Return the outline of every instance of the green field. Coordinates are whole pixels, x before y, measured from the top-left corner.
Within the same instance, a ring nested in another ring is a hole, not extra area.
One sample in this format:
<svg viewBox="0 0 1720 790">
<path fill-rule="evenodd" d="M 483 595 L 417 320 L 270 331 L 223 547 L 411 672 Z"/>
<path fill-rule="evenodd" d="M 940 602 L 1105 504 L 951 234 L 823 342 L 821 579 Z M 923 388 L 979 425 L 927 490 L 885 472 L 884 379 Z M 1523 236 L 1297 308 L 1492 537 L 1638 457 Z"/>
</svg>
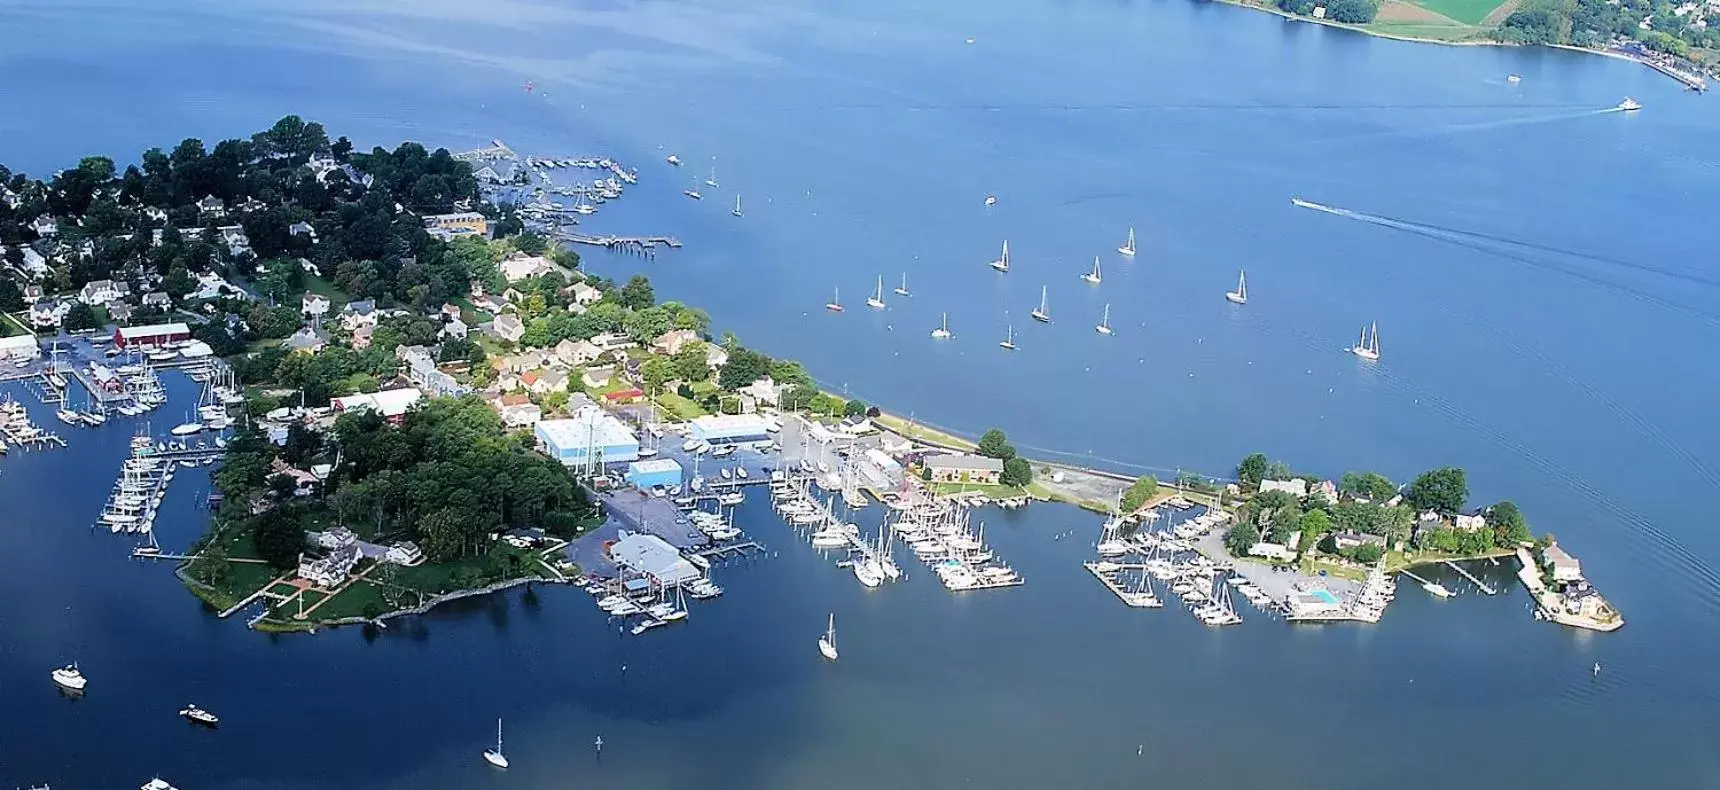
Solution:
<svg viewBox="0 0 1720 790">
<path fill-rule="evenodd" d="M 1433 12 L 1470 25 L 1480 25 L 1488 15 L 1503 3 L 1498 0 L 1408 0 L 1413 4 Z"/>
</svg>

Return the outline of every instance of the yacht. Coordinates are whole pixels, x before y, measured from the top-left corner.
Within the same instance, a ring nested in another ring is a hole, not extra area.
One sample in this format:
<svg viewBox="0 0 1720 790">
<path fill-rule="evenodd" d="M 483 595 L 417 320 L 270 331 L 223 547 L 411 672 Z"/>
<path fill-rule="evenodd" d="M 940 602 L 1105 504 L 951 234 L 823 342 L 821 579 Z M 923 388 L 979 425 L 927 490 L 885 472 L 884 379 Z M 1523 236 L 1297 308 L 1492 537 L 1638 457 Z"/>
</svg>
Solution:
<svg viewBox="0 0 1720 790">
<path fill-rule="evenodd" d="M 827 631 L 818 639 L 818 648 L 823 657 L 831 661 L 835 661 L 839 658 L 834 639 L 834 616 L 832 612 L 828 620 Z"/>
<path fill-rule="evenodd" d="M 81 420 L 76 412 L 66 409 L 61 409 L 56 411 L 56 417 L 64 423 L 73 425 L 80 424 Z"/>
<path fill-rule="evenodd" d="M 743 213 L 741 196 L 737 194 L 735 199 L 735 203 L 733 209 L 731 209 L 731 215 L 738 218 L 744 216 L 744 211 Z"/>
<path fill-rule="evenodd" d="M 1104 306 L 1101 322 L 1095 328 L 1097 332 L 1103 335 L 1111 335 L 1113 331 L 1109 324 L 1109 303 Z"/>
<path fill-rule="evenodd" d="M 667 163 L 674 166 L 679 166 L 681 163 L 680 157 L 672 153 L 665 158 Z"/>
<path fill-rule="evenodd" d="M 716 458 L 725 457 L 732 454 L 736 451 L 736 446 L 731 444 L 718 447 L 711 451 L 711 457 Z"/>
<path fill-rule="evenodd" d="M 720 471 L 720 475 L 724 480 L 728 480 L 732 478 L 733 474 L 732 469 L 724 467 Z"/>
<path fill-rule="evenodd" d="M 1357 345 L 1349 349 L 1350 352 L 1363 359 L 1376 362 L 1380 357 L 1377 330 L 1377 321 L 1362 331 Z"/>
<path fill-rule="evenodd" d="M 896 288 L 894 289 L 894 293 L 900 296 L 909 296 L 910 294 L 907 284 L 905 272 L 901 280 L 901 284 Z"/>
<path fill-rule="evenodd" d="M 814 548 L 837 548 L 848 545 L 848 535 L 836 527 L 826 527 L 813 535 L 810 542 Z"/>
<path fill-rule="evenodd" d="M 1002 250 L 1000 258 L 990 263 L 991 268 L 999 272 L 1008 272 L 1010 267 L 1010 261 L 1009 250 L 1007 240 L 1002 243 Z"/>
<path fill-rule="evenodd" d="M 177 788 L 159 777 L 155 777 L 145 784 L 141 785 L 141 790 L 177 790 Z"/>
<path fill-rule="evenodd" d="M 1643 106 L 1631 97 L 1626 97 L 1616 106 L 1616 110 L 1630 112 L 1640 110 Z"/>
<path fill-rule="evenodd" d="M 1091 271 L 1083 275 L 1081 279 L 1091 284 L 1097 285 L 1101 283 L 1101 274 L 1099 258 L 1095 256 Z"/>
<path fill-rule="evenodd" d="M 219 717 L 193 704 L 189 704 L 179 712 L 179 715 L 191 722 L 213 728 L 219 726 Z"/>
<path fill-rule="evenodd" d="M 882 298 L 882 279 L 879 275 L 874 293 L 866 301 L 867 306 L 873 309 L 884 309 L 886 305 Z"/>
<path fill-rule="evenodd" d="M 1240 305 L 1246 304 L 1247 300 L 1247 295 L 1245 277 L 1245 271 L 1239 271 L 1239 279 L 1237 289 L 1234 291 L 1226 292 L 1225 297 L 1230 302 Z"/>
<path fill-rule="evenodd" d="M 833 299 L 825 305 L 827 310 L 833 312 L 843 312 L 843 307 L 840 302 L 839 293 L 839 287 L 833 290 Z"/>
<path fill-rule="evenodd" d="M 502 719 L 498 717 L 497 728 L 497 742 L 495 748 L 484 750 L 483 757 L 492 766 L 505 769 L 509 767 L 509 762 L 503 752 L 502 739 Z"/>
<path fill-rule="evenodd" d="M 54 682 L 65 689 L 73 691 L 83 691 L 87 684 L 87 679 L 81 672 L 75 662 L 73 664 L 53 670 L 51 676 Z"/>
<path fill-rule="evenodd" d="M 692 438 L 683 443 L 682 449 L 684 452 L 691 453 L 695 451 L 701 443 L 700 439 Z"/>
<path fill-rule="evenodd" d="M 865 586 L 869 588 L 878 587 L 884 580 L 883 571 L 877 561 L 869 558 L 862 558 L 853 563 L 852 570 L 857 579 Z"/>
<path fill-rule="evenodd" d="M 1116 250 L 1121 254 L 1128 257 L 1133 257 L 1136 252 L 1135 232 L 1131 226 L 1128 231 L 1127 238 L 1124 244 Z"/>
<path fill-rule="evenodd" d="M 1007 350 L 1013 351 L 1017 349 L 1017 345 L 1013 342 L 1013 329 L 1011 324 L 1006 327 L 1006 338 L 999 343 L 1000 347 Z"/>
<path fill-rule="evenodd" d="M 205 426 L 200 422 L 190 422 L 178 425 L 170 429 L 170 433 L 175 436 L 185 436 L 197 433 L 203 430 Z"/>
<path fill-rule="evenodd" d="M 683 194 L 688 197 L 695 200 L 702 200 L 702 195 L 695 186 L 691 186 L 683 191 Z"/>
<path fill-rule="evenodd" d="M 735 467 L 735 474 L 738 479 L 746 479 L 750 476 L 744 467 Z"/>
<path fill-rule="evenodd" d="M 1042 285 L 1042 291 L 1041 300 L 1039 304 L 1030 314 L 1033 319 L 1045 323 L 1049 323 L 1051 319 L 1048 310 L 1047 287 Z"/>
<path fill-rule="evenodd" d="M 629 631 L 634 635 L 640 635 L 652 628 L 658 627 L 667 624 L 663 620 L 652 617 L 648 617 L 634 625 Z"/>
<path fill-rule="evenodd" d="M 943 314 L 942 321 L 939 328 L 932 330 L 930 334 L 933 339 L 943 340 L 952 338 L 952 334 L 947 327 L 947 312 Z"/>
</svg>

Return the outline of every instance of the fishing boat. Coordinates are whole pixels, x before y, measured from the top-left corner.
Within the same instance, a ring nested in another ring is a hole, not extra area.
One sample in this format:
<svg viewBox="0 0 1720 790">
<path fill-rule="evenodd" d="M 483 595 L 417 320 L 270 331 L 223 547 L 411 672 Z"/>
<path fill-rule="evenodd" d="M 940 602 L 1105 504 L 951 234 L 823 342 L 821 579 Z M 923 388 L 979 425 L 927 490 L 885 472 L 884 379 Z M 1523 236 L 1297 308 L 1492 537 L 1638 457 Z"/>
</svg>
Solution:
<svg viewBox="0 0 1720 790">
<path fill-rule="evenodd" d="M 1128 231 L 1125 243 L 1117 249 L 1120 254 L 1129 257 L 1133 257 L 1136 252 L 1135 232 L 1131 226 Z"/>
<path fill-rule="evenodd" d="M 681 159 L 676 155 L 672 153 L 666 157 L 666 162 L 671 165 L 676 166 L 681 165 Z"/>
<path fill-rule="evenodd" d="M 1104 306 L 1101 322 L 1095 328 L 1098 333 L 1104 335 L 1111 335 L 1113 331 L 1109 324 L 1109 303 Z"/>
<path fill-rule="evenodd" d="M 991 268 L 999 272 L 1008 272 L 1010 267 L 1010 261 L 1009 250 L 1007 240 L 1002 243 L 1002 249 L 1000 257 L 990 263 Z"/>
<path fill-rule="evenodd" d="M 1380 357 L 1377 329 L 1377 321 L 1368 327 L 1363 329 L 1357 345 L 1349 349 L 1350 352 L 1363 359 L 1376 362 Z"/>
<path fill-rule="evenodd" d="M 909 296 L 910 294 L 907 284 L 905 272 L 903 273 L 900 285 L 894 289 L 894 293 L 900 296 Z"/>
<path fill-rule="evenodd" d="M 219 717 L 193 704 L 189 704 L 178 714 L 192 723 L 214 728 L 219 726 Z"/>
<path fill-rule="evenodd" d="M 1048 309 L 1047 286 L 1042 286 L 1042 291 L 1041 300 L 1039 304 L 1030 314 L 1033 319 L 1045 323 L 1049 323 L 1051 319 Z"/>
<path fill-rule="evenodd" d="M 1098 256 L 1095 256 L 1091 271 L 1083 275 L 1081 279 L 1091 284 L 1097 285 L 1101 283 L 1101 275 L 1100 262 Z"/>
<path fill-rule="evenodd" d="M 1631 97 L 1626 97 L 1616 106 L 1616 110 L 1628 112 L 1636 111 L 1641 109 L 1642 105 Z"/>
<path fill-rule="evenodd" d="M 942 314 L 942 320 L 939 328 L 932 330 L 930 334 L 933 339 L 941 340 L 950 339 L 952 334 L 947 327 L 947 312 Z"/>
<path fill-rule="evenodd" d="M 1243 305 L 1247 303 L 1247 295 L 1245 277 L 1245 271 L 1239 271 L 1239 277 L 1237 289 L 1234 291 L 1226 292 L 1225 297 L 1228 301 L 1239 305 Z"/>
<path fill-rule="evenodd" d="M 831 612 L 829 619 L 827 630 L 818 640 L 818 647 L 821 654 L 830 661 L 835 661 L 839 658 L 834 638 L 834 616 Z"/>
<path fill-rule="evenodd" d="M 731 210 L 731 215 L 738 218 L 744 216 L 741 196 L 737 193 L 734 206 Z"/>
<path fill-rule="evenodd" d="M 839 293 L 839 287 L 833 290 L 833 299 L 825 305 L 827 310 L 833 312 L 842 312 L 844 309 L 840 302 Z"/>
<path fill-rule="evenodd" d="M 498 717 L 497 728 L 497 742 L 495 748 L 484 750 L 483 757 L 492 766 L 505 769 L 509 767 L 509 762 L 503 752 L 502 733 L 502 719 Z"/>
<path fill-rule="evenodd" d="M 719 185 L 716 179 L 715 166 L 715 157 L 713 157 L 713 161 L 708 178 L 704 181 L 705 185 L 711 188 L 718 188 Z"/>
<path fill-rule="evenodd" d="M 1000 347 L 1007 350 L 1013 351 L 1017 349 L 1017 345 L 1013 342 L 1013 330 L 1012 325 L 1006 325 L 1006 338 L 999 343 Z"/>
<path fill-rule="evenodd" d="M 87 685 L 87 678 L 83 675 L 75 662 L 73 664 L 53 670 L 51 675 L 52 680 L 58 685 L 68 690 L 75 691 L 83 691 Z"/>
<path fill-rule="evenodd" d="M 882 281 L 881 274 L 878 278 L 875 290 L 871 296 L 866 301 L 867 306 L 874 309 L 884 309 L 886 305 L 882 298 Z"/>
</svg>

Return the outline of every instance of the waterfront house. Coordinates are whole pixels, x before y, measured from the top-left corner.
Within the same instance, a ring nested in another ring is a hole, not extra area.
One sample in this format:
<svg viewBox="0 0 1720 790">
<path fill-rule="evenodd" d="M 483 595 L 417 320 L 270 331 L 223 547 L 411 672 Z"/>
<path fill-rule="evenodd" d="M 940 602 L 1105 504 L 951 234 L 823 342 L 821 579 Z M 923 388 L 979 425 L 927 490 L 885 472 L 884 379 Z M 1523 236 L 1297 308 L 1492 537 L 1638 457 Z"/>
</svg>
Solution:
<svg viewBox="0 0 1720 790">
<path fill-rule="evenodd" d="M 424 562 L 424 556 L 420 548 L 416 543 L 408 541 L 395 544 L 388 549 L 383 558 L 388 562 L 396 565 L 407 566 L 413 566 Z"/>
<path fill-rule="evenodd" d="M 197 201 L 196 205 L 201 216 L 212 217 L 218 218 L 224 216 L 226 212 L 224 201 L 212 195 L 207 195 L 202 199 Z"/>
<path fill-rule="evenodd" d="M 503 261 L 498 265 L 505 282 L 512 283 L 531 278 L 546 275 L 557 271 L 553 263 L 544 257 L 516 254 Z"/>
<path fill-rule="evenodd" d="M 1313 486 L 1310 492 L 1310 497 L 1323 499 L 1325 502 L 1336 504 L 1339 500 L 1339 495 L 1337 486 L 1333 481 L 1327 480 L 1323 480 Z"/>
<path fill-rule="evenodd" d="M 1552 579 L 1556 582 L 1577 582 L 1583 579 L 1580 562 L 1555 543 L 1547 546 L 1542 552 L 1544 562 L 1551 570 Z"/>
<path fill-rule="evenodd" d="M 1454 524 L 1456 529 L 1464 531 L 1479 531 L 1487 528 L 1487 524 L 1484 511 L 1477 509 L 1470 509 L 1458 513 L 1454 517 Z"/>
<path fill-rule="evenodd" d="M 142 306 L 146 309 L 163 311 L 164 312 L 172 308 L 172 298 L 168 293 L 160 291 L 152 291 L 142 295 L 141 300 Z"/>
<path fill-rule="evenodd" d="M 967 454 L 942 454 L 930 456 L 924 459 L 923 464 L 932 482 L 956 483 L 996 484 L 1003 468 L 1003 462 L 999 459 Z"/>
<path fill-rule="evenodd" d="M 1334 548 L 1339 551 L 1343 551 L 1367 544 L 1377 545 L 1383 549 L 1386 547 L 1386 538 L 1382 536 L 1355 532 L 1334 532 L 1331 537 Z"/>
<path fill-rule="evenodd" d="M 84 304 L 92 306 L 101 305 L 129 296 L 130 292 L 129 283 L 104 279 L 90 281 L 83 286 L 78 295 L 78 300 Z"/>
<path fill-rule="evenodd" d="M 599 289 L 585 282 L 579 282 L 574 284 L 567 289 L 571 297 L 573 304 L 583 307 L 588 307 L 602 300 L 603 294 Z"/>
<path fill-rule="evenodd" d="M 1415 532 L 1419 533 L 1425 530 L 1439 529 L 1445 527 L 1445 522 L 1442 516 L 1437 512 L 1431 509 L 1421 512 L 1418 516 L 1414 528 Z"/>
<path fill-rule="evenodd" d="M 41 328 L 58 327 L 66 315 L 70 312 L 71 304 L 63 300 L 50 298 L 41 300 L 33 304 L 29 311 L 29 320 L 34 327 Z"/>
<path fill-rule="evenodd" d="M 570 367 L 576 367 L 588 364 L 596 360 L 603 352 L 588 340 L 579 340 L 563 339 L 554 348 L 553 354 L 561 363 Z"/>
<path fill-rule="evenodd" d="M 1265 493 L 1271 491 L 1283 491 L 1299 498 L 1305 498 L 1308 494 L 1307 481 L 1299 478 L 1295 478 L 1287 480 L 1262 480 L 1259 487 L 1259 493 Z"/>
<path fill-rule="evenodd" d="M 316 545 L 324 549 L 334 549 L 358 542 L 358 537 L 354 532 L 345 526 L 336 526 L 326 531 L 320 532 L 313 531 L 306 534 L 308 539 Z"/>
<path fill-rule="evenodd" d="M 315 354 L 327 346 L 327 336 L 312 327 L 303 327 L 283 341 L 281 345 L 292 352 Z"/>
<path fill-rule="evenodd" d="M 491 325 L 493 335 L 500 339 L 510 343 L 518 343 L 523 336 L 525 329 L 523 323 L 516 314 L 503 314 L 495 317 Z"/>
<path fill-rule="evenodd" d="M 440 332 L 440 336 L 458 339 L 463 339 L 467 337 L 469 333 L 469 327 L 460 318 L 455 318 L 444 323 Z"/>
<path fill-rule="evenodd" d="M 308 560 L 301 556 L 298 572 L 299 577 L 317 586 L 325 588 L 333 588 L 344 584 L 362 556 L 359 546 L 356 542 L 334 549 L 325 558 Z"/>
<path fill-rule="evenodd" d="M 116 300 L 107 303 L 105 307 L 107 311 L 109 319 L 117 323 L 129 323 L 134 313 L 134 309 L 132 305 L 126 302 Z"/>
<path fill-rule="evenodd" d="M 626 335 L 615 333 L 602 333 L 591 338 L 590 342 L 604 352 L 623 350 L 637 346 Z"/>
<path fill-rule="evenodd" d="M 659 336 L 653 341 L 652 348 L 655 352 L 664 355 L 671 356 L 679 352 L 684 345 L 699 340 L 698 334 L 692 330 L 686 329 L 677 329 L 666 332 Z"/>
<path fill-rule="evenodd" d="M 311 320 L 317 320 L 327 314 L 331 306 L 328 298 L 318 294 L 307 292 L 303 296 L 301 302 L 301 313 Z"/>
</svg>

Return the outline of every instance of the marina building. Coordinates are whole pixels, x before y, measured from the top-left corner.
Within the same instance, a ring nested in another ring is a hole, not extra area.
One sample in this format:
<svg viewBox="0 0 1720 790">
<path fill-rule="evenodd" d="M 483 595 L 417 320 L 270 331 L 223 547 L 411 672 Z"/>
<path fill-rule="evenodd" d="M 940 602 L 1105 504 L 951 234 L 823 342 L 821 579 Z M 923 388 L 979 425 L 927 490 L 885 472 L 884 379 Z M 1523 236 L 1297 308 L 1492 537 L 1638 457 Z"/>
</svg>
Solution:
<svg viewBox="0 0 1720 790">
<path fill-rule="evenodd" d="M 694 581 L 702 577 L 702 573 L 669 543 L 654 535 L 639 533 L 628 533 L 623 531 L 620 538 L 609 547 L 610 558 L 616 565 L 647 577 L 660 586 L 669 587 Z"/>
<path fill-rule="evenodd" d="M 1265 493 L 1271 491 L 1283 491 L 1299 498 L 1305 498 L 1308 494 L 1307 481 L 1299 478 L 1287 480 L 1262 480 L 1259 487 L 1259 493 Z"/>
<path fill-rule="evenodd" d="M 975 455 L 959 454 L 930 455 L 923 462 L 932 482 L 954 482 L 984 484 L 997 484 L 1003 468 L 1003 462 L 999 459 Z"/>
<path fill-rule="evenodd" d="M 184 341 L 191 338 L 190 328 L 185 323 L 166 323 L 132 327 L 123 327 L 116 330 L 113 339 L 116 346 L 123 349 L 164 345 L 168 343 Z"/>
<path fill-rule="evenodd" d="M 734 444 L 761 441 L 768 439 L 767 425 L 763 418 L 755 414 L 741 415 L 711 415 L 699 417 L 692 420 L 691 437 L 713 445 Z"/>
<path fill-rule="evenodd" d="M 37 358 L 40 354 L 40 349 L 35 336 L 30 334 L 22 334 L 8 337 L 0 337 L 0 359 L 24 360 Z"/>
<path fill-rule="evenodd" d="M 458 212 L 454 213 L 429 215 L 423 217 L 424 227 L 428 230 L 440 232 L 431 235 L 451 236 L 469 234 L 487 234 L 488 228 L 486 219 L 482 214 L 475 212 Z"/>
<path fill-rule="evenodd" d="M 642 490 L 658 486 L 669 487 L 682 484 L 682 468 L 676 460 L 667 458 L 658 458 L 630 462 L 625 478 L 628 483 Z"/>
<path fill-rule="evenodd" d="M 364 409 L 372 410 L 391 422 L 397 423 L 403 420 L 406 413 L 423 398 L 422 391 L 408 387 L 339 397 L 331 399 L 330 404 L 337 412 L 346 412 Z"/>
<path fill-rule="evenodd" d="M 539 421 L 534 428 L 534 433 L 547 454 L 566 465 L 592 467 L 601 464 L 623 463 L 638 460 L 639 443 L 637 437 L 619 420 L 594 406 L 578 409 L 571 418 Z"/>
</svg>

